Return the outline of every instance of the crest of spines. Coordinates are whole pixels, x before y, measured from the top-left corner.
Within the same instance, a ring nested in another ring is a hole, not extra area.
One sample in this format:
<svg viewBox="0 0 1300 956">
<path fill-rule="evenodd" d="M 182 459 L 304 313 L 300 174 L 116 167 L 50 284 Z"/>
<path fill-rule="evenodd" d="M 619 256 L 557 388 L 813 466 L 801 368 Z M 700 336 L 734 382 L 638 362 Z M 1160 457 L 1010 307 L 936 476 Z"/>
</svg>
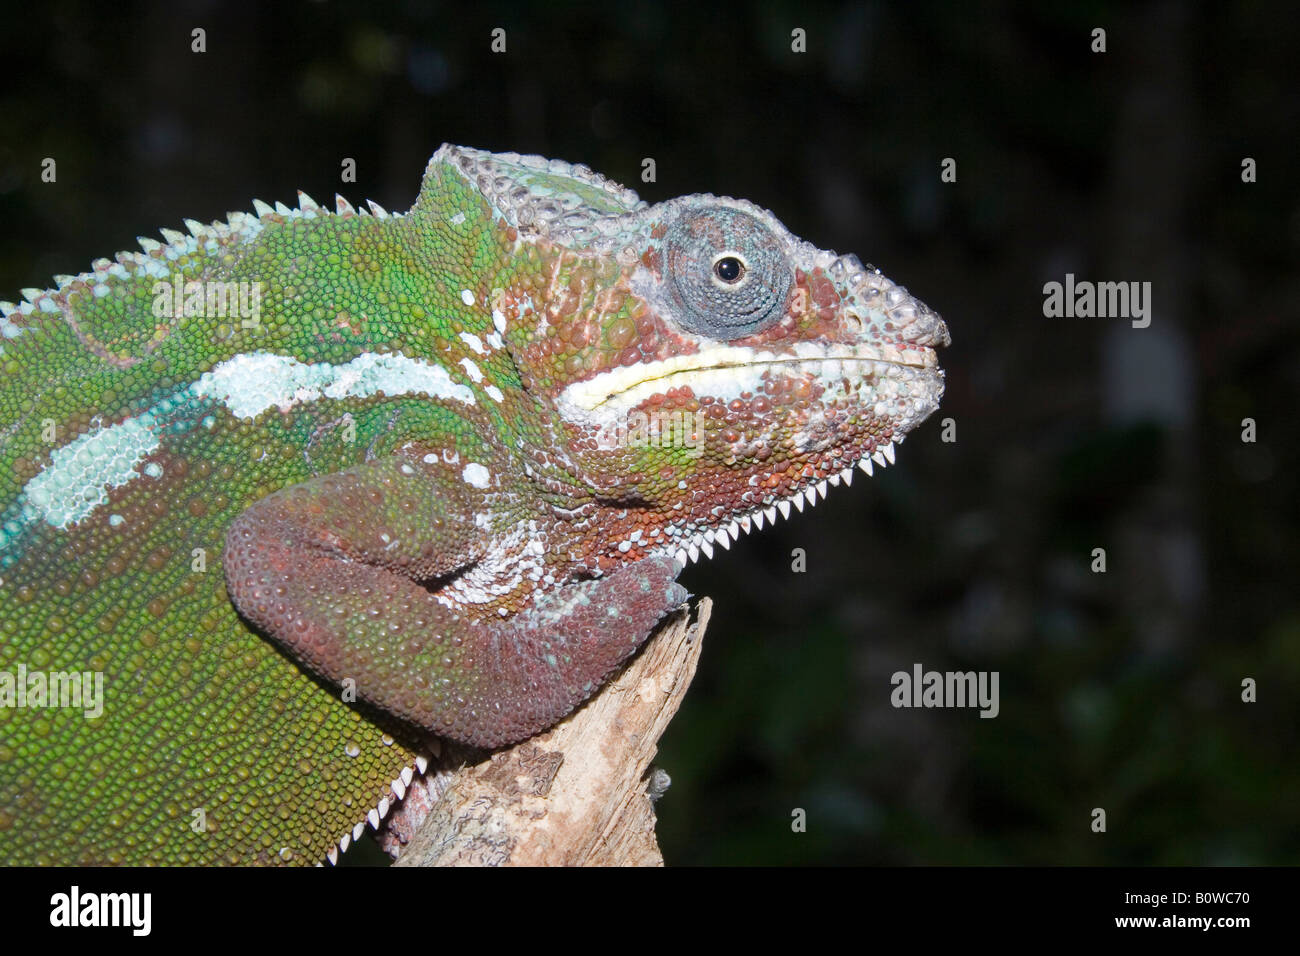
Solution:
<svg viewBox="0 0 1300 956">
<path fill-rule="evenodd" d="M 874 451 L 827 477 L 811 483 L 797 493 L 754 508 L 737 518 L 733 518 L 717 527 L 700 531 L 686 532 L 684 541 L 672 540 L 652 548 L 651 553 L 675 558 L 683 566 L 698 561 L 701 556 L 712 559 L 714 543 L 726 549 L 743 534 L 764 528 L 766 524 L 775 524 L 778 518 L 789 518 L 792 510 L 802 512 L 806 506 L 813 506 L 826 497 L 830 487 L 837 487 L 841 482 L 847 486 L 851 484 L 855 467 L 872 477 L 875 466 L 884 467 L 895 463 L 894 440 L 877 447 Z M 679 534 L 670 536 L 675 539 L 683 536 Z"/>
</svg>

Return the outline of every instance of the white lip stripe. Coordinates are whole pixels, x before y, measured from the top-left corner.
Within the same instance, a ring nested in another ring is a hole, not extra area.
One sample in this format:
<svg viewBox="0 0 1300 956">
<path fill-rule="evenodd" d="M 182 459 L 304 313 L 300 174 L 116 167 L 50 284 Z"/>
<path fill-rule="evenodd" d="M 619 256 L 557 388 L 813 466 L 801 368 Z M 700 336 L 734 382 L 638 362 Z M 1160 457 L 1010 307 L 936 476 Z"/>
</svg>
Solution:
<svg viewBox="0 0 1300 956">
<path fill-rule="evenodd" d="M 816 370 L 824 377 L 833 377 L 847 369 L 857 376 L 873 370 L 868 363 L 879 363 L 879 373 L 893 367 L 901 371 L 895 374 L 913 374 L 936 366 L 933 349 L 918 350 L 914 356 L 905 356 L 892 346 L 848 345 L 819 346 L 813 343 L 799 342 L 791 353 L 766 352 L 747 347 L 713 346 L 694 353 L 629 367 L 621 367 L 569 385 L 561 395 L 561 404 L 585 412 L 592 412 L 607 404 L 625 408 L 634 406 L 649 395 L 679 384 L 699 385 L 703 388 L 719 388 L 728 393 L 738 393 L 741 388 L 750 386 L 774 365 L 796 365 L 807 363 L 808 370 Z"/>
<path fill-rule="evenodd" d="M 560 394 L 557 404 L 566 418 L 573 422 L 598 424 L 615 420 L 651 396 L 675 386 L 688 385 L 698 394 L 706 394 L 722 400 L 734 398 L 748 391 L 756 393 L 762 389 L 765 375 L 779 369 L 791 374 L 809 374 L 838 383 L 842 378 L 855 381 L 874 375 L 881 401 L 903 395 L 919 410 L 927 414 L 938 401 L 935 383 L 938 370 L 855 356 L 840 358 L 832 355 L 819 359 L 761 356 L 749 364 L 732 364 L 681 369 L 674 360 L 654 364 L 638 371 L 635 377 L 621 375 L 626 369 L 604 373 L 588 381 L 571 384 Z M 889 409 L 881 407 L 876 414 L 884 415 Z"/>
</svg>

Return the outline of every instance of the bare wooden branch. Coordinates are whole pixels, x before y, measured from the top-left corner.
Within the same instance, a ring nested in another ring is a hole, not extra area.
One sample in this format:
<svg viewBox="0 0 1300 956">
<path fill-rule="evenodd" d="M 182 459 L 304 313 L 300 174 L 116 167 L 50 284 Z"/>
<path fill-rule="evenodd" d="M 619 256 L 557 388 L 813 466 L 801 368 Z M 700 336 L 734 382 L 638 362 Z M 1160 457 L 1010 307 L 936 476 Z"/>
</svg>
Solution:
<svg viewBox="0 0 1300 956">
<path fill-rule="evenodd" d="M 658 741 L 677 710 L 695 672 L 712 603 L 701 598 L 693 619 L 684 610 L 668 620 L 622 673 L 589 702 L 550 731 L 475 763 L 438 775 L 436 802 L 397 860 L 397 866 L 478 865 L 664 865 L 654 833 L 656 816 L 647 792 L 648 772 Z"/>
</svg>

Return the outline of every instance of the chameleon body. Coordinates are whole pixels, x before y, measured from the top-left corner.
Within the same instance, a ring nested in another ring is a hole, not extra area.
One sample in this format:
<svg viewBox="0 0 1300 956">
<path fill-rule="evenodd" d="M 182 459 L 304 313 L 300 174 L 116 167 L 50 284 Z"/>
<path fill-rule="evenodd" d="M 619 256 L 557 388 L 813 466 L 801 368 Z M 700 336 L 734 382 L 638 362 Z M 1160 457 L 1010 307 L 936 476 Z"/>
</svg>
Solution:
<svg viewBox="0 0 1300 956">
<path fill-rule="evenodd" d="M 548 728 L 590 695 L 688 595 L 674 580 L 682 565 L 820 496 L 854 472 L 893 460 L 895 444 L 936 408 L 944 383 L 934 350 L 948 340 L 940 318 L 876 270 L 795 239 L 770 213 L 743 201 L 697 194 L 652 205 L 582 166 L 444 145 L 429 162 L 415 206 L 405 214 L 355 210 L 341 197 L 329 211 L 301 193 L 297 210 L 277 204 L 153 240 L 0 308 L 0 860 L 10 863 L 304 863 L 332 859 L 396 801 L 424 763 L 418 747 L 429 734 L 492 748 Z M 32 675 L 103 675 L 102 714 L 40 700 Z"/>
</svg>

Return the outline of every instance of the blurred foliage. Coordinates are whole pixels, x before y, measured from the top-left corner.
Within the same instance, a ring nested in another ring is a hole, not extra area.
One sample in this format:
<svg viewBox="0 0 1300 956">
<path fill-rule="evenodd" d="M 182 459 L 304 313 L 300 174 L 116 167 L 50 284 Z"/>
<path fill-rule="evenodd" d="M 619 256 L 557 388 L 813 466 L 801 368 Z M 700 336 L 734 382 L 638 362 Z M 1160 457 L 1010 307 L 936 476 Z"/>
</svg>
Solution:
<svg viewBox="0 0 1300 956">
<path fill-rule="evenodd" d="M 1296 16 L 1293 8 L 1245 3 L 875 4 L 773 2 L 719 10 L 692 3 L 335 3 L 114 5 L 60 1 L 8 11 L 0 101 L 0 298 L 180 223 L 306 192 L 407 207 L 428 154 L 443 140 L 582 161 L 656 200 L 691 191 L 740 195 L 773 209 L 797 235 L 876 263 L 947 317 L 955 343 L 943 356 L 958 441 L 943 444 L 937 419 L 909 439 L 894 467 L 686 572 L 686 585 L 718 602 L 698 678 L 660 753 L 674 784 L 658 807 L 664 855 L 673 863 L 1295 863 L 1300 861 L 1300 693 L 1297 515 L 1298 254 Z M 1042 283 L 1070 271 L 1082 278 L 1155 281 L 1155 322 L 1142 332 L 1119 320 L 1042 318 Z M 928 669 L 999 671 L 1001 714 L 890 707 L 890 675 L 920 662 Z M 1135 415 L 1122 397 L 1138 385 L 1175 399 L 1175 415 Z M 342 158 L 357 159 L 359 183 L 339 185 Z M 958 183 L 939 183 L 939 161 L 957 157 Z M 1240 703 L 1242 678 L 1259 680 L 1259 703 Z M 1107 28 L 1108 53 L 1089 53 L 1090 30 Z M 40 160 L 58 159 L 58 184 L 40 183 Z M 1240 183 L 1242 156 L 1258 160 L 1259 182 Z M 1092 807 L 1107 809 L 1108 833 L 1089 832 Z M 656 158 L 658 182 L 637 182 L 644 156 Z M 1241 418 L 1257 419 L 1259 442 L 1240 442 Z M 1107 548 L 1107 574 L 1089 572 L 1093 547 Z M 790 53 L 791 28 L 807 30 L 808 53 Z M 507 30 L 507 54 L 489 52 L 492 28 Z M 791 549 L 807 550 L 808 573 L 791 573 Z M 193 28 L 207 30 L 207 53 L 189 51 Z M 807 833 L 791 833 L 793 808 L 807 810 Z M 1153 342 L 1170 361 L 1144 364 Z"/>
</svg>

